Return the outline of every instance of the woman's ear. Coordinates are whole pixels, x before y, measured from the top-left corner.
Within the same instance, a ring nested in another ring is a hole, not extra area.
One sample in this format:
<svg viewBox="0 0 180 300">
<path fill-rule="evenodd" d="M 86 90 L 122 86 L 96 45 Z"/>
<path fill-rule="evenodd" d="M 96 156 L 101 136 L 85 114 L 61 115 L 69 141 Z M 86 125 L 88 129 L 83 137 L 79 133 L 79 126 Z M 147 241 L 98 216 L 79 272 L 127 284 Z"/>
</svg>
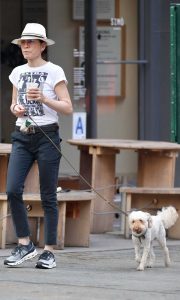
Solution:
<svg viewBox="0 0 180 300">
<path fill-rule="evenodd" d="M 47 46 L 46 42 L 42 42 L 41 40 L 41 53 L 45 50 Z"/>
</svg>

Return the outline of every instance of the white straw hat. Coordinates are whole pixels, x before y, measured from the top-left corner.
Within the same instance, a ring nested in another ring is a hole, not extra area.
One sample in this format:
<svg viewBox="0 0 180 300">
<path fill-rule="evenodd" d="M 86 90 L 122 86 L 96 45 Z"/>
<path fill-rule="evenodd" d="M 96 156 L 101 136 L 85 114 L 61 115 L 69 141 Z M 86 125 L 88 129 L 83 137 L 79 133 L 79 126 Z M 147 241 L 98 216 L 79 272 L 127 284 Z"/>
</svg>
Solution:
<svg viewBox="0 0 180 300">
<path fill-rule="evenodd" d="M 33 39 L 38 39 L 43 41 L 47 43 L 47 45 L 52 45 L 56 43 L 52 40 L 47 38 L 46 35 L 46 30 L 43 25 L 36 23 L 27 23 L 22 33 L 20 38 L 16 39 L 15 39 L 10 43 L 16 44 L 16 45 L 20 43 L 18 42 L 22 40 Z"/>
</svg>

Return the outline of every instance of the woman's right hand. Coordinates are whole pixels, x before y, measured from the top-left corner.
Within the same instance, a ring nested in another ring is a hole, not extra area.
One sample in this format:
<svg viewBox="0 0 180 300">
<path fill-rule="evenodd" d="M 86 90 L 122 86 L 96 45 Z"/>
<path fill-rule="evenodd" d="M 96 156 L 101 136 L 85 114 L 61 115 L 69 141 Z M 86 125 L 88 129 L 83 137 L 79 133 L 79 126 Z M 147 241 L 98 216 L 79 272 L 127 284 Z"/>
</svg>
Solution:
<svg viewBox="0 0 180 300">
<path fill-rule="evenodd" d="M 17 117 L 23 117 L 26 110 L 25 110 L 24 106 L 20 105 L 21 104 L 17 104 L 13 106 L 11 110 L 12 113 Z"/>
</svg>

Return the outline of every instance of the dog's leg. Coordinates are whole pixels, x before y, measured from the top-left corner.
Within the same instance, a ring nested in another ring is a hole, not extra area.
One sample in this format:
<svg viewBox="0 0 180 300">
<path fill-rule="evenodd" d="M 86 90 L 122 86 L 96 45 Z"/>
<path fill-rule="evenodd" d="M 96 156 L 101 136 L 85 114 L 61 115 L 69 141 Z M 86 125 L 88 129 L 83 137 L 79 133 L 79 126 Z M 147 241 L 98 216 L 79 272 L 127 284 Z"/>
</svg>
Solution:
<svg viewBox="0 0 180 300">
<path fill-rule="evenodd" d="M 150 231 L 146 233 L 146 236 L 144 241 L 143 244 L 144 247 L 142 256 L 141 261 L 137 269 L 137 270 L 142 271 L 143 271 L 147 262 L 147 259 L 150 252 L 151 239 L 151 235 Z"/>
<path fill-rule="evenodd" d="M 164 252 L 164 258 L 165 266 L 168 267 L 169 267 L 171 263 L 169 255 L 169 250 L 166 244 L 166 235 L 165 230 L 163 227 L 162 229 L 159 236 L 158 241 Z"/>
<path fill-rule="evenodd" d="M 133 241 L 135 253 L 135 261 L 139 264 L 141 260 L 141 253 L 140 252 L 141 244 L 138 238 L 134 237 L 132 239 Z"/>
<path fill-rule="evenodd" d="M 150 245 L 147 245 L 147 242 L 146 245 L 143 250 L 143 254 L 141 260 L 141 261 L 137 269 L 137 270 L 142 271 L 144 270 L 146 264 L 150 249 Z"/>
<path fill-rule="evenodd" d="M 150 250 L 149 257 L 149 261 L 147 265 L 148 268 L 152 268 L 153 264 L 155 260 L 155 256 L 153 248 L 153 245 L 151 241 Z"/>
</svg>

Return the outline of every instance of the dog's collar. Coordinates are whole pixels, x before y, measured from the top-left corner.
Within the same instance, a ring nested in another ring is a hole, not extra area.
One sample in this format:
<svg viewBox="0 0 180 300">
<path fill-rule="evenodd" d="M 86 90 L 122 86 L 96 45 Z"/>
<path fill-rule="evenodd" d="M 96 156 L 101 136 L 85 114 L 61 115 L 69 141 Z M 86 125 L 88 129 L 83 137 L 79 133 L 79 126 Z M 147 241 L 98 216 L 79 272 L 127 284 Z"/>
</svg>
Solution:
<svg viewBox="0 0 180 300">
<path fill-rule="evenodd" d="M 140 239 L 141 241 L 141 239 L 145 239 L 146 234 L 147 230 L 147 228 L 145 231 L 140 233 L 140 234 L 133 232 L 132 233 L 133 236 Z"/>
</svg>

